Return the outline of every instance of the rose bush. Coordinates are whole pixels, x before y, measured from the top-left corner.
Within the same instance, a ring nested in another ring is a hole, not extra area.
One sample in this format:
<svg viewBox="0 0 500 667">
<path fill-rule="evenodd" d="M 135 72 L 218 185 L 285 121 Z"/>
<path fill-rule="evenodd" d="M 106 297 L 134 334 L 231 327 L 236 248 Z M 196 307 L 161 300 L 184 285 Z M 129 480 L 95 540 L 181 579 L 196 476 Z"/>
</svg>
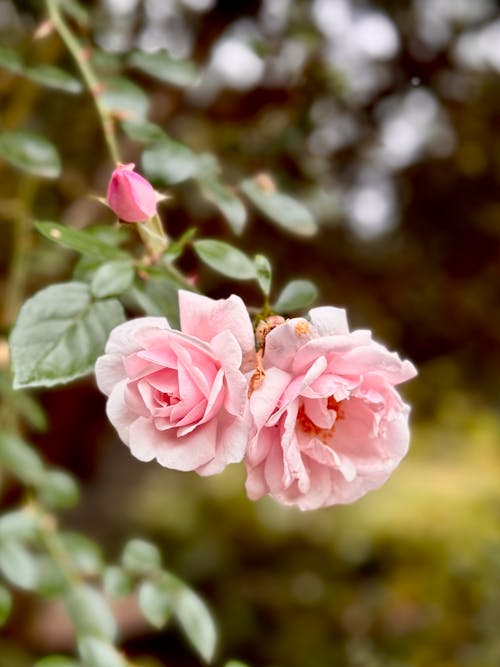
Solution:
<svg viewBox="0 0 500 667">
<path fill-rule="evenodd" d="M 384 483 L 407 451 L 409 440 L 408 418 L 409 408 L 402 401 L 394 386 L 414 376 L 417 372 L 410 362 L 400 360 L 398 356 L 372 340 L 370 332 L 361 330 L 350 333 L 344 310 L 332 307 L 323 307 L 310 310 L 309 319 L 297 318 L 288 320 L 271 331 L 266 338 L 263 359 L 265 374 L 263 381 L 251 394 L 250 405 L 254 429 L 246 454 L 247 477 L 246 490 L 252 500 L 268 494 L 283 504 L 295 505 L 304 510 L 353 501 Z"/>
<path fill-rule="evenodd" d="M 255 349 L 253 331 L 247 311 L 241 299 L 236 296 L 217 301 L 194 293 L 179 291 L 181 331 L 171 329 L 166 319 L 155 317 L 140 318 L 124 323 L 113 330 L 106 346 L 105 353 L 96 363 L 96 377 L 99 388 L 108 395 L 107 414 L 122 440 L 128 445 L 133 455 L 144 462 L 155 459 L 164 466 L 179 470 L 194 470 L 203 476 L 218 473 L 229 463 L 241 461 L 248 441 L 247 382 L 244 373 L 254 366 Z"/>
</svg>

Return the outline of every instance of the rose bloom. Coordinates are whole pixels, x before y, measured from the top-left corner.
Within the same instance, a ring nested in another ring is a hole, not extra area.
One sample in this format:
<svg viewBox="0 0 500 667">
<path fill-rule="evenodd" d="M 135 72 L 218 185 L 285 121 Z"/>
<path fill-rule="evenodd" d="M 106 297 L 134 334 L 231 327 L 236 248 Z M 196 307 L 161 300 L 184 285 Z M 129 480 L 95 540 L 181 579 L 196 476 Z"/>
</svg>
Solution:
<svg viewBox="0 0 500 667">
<path fill-rule="evenodd" d="M 113 172 L 109 182 L 106 201 L 109 206 L 120 219 L 127 222 L 145 222 L 155 215 L 157 203 L 157 195 L 152 185 L 142 176 L 134 171 L 135 164 L 119 165 Z"/>
<path fill-rule="evenodd" d="M 385 482 L 407 451 L 409 442 L 408 409 L 393 386 L 414 376 L 416 371 L 413 365 L 372 340 L 370 332 L 362 330 L 349 332 L 344 309 L 324 307 L 310 310 L 309 319 L 297 318 L 288 320 L 271 331 L 266 338 L 263 360 L 265 375 L 262 383 L 251 393 L 250 404 L 255 430 L 248 447 L 246 456 L 247 476 L 246 487 L 249 497 L 254 500 L 269 494 L 284 505 L 295 505 L 304 510 L 351 502 Z"/>
<path fill-rule="evenodd" d="M 117 327 L 111 332 L 104 354 L 96 362 L 96 377 L 99 388 L 108 395 L 107 414 L 122 440 L 128 445 L 133 455 L 144 462 L 155 459 L 163 466 L 179 470 L 194 470 L 203 476 L 218 473 L 228 464 L 242 459 L 248 440 L 247 383 L 244 372 L 255 365 L 255 350 L 252 326 L 246 309 L 241 299 L 234 295 L 224 300 L 215 300 L 186 291 L 179 291 L 181 332 L 171 329 L 166 319 L 158 317 L 145 317 L 129 321 Z"/>
</svg>

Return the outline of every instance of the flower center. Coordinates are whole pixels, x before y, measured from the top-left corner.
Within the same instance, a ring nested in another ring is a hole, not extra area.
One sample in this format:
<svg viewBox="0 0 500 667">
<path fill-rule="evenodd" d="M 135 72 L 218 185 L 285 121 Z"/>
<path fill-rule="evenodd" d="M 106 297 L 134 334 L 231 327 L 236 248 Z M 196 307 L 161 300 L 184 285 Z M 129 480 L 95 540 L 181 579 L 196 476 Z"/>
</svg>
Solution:
<svg viewBox="0 0 500 667">
<path fill-rule="evenodd" d="M 306 413 L 303 404 L 299 409 L 297 416 L 297 422 L 304 434 L 310 437 L 316 437 L 321 440 L 324 444 L 328 444 L 328 440 L 332 435 L 334 431 L 336 422 L 344 418 L 344 414 L 342 405 L 342 401 L 338 402 L 333 396 L 329 396 L 327 400 L 327 408 L 330 410 L 334 410 L 336 414 L 335 420 L 331 428 L 327 429 L 319 426 L 312 421 Z"/>
</svg>

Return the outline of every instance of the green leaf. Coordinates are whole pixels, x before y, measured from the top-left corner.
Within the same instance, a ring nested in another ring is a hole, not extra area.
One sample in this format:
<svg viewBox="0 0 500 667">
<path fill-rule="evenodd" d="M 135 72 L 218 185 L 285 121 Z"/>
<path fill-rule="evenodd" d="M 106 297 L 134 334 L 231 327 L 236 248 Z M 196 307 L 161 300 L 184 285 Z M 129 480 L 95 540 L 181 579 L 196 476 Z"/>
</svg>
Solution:
<svg viewBox="0 0 500 667">
<path fill-rule="evenodd" d="M 123 308 L 117 300 L 111 299 L 100 301 L 92 301 L 88 284 L 76 282 L 53 285 L 40 291 L 23 304 L 10 338 L 11 357 L 14 374 L 14 387 L 19 388 L 31 386 L 52 386 L 70 381 L 91 372 L 98 356 L 102 353 L 110 331 L 125 320 Z"/>
<path fill-rule="evenodd" d="M 26 484 L 35 484 L 39 483 L 45 473 L 43 462 L 36 451 L 16 435 L 5 432 L 0 432 L 0 460 L 5 467 L 15 476 Z"/>
<path fill-rule="evenodd" d="M 125 570 L 131 574 L 141 576 L 153 572 L 161 567 L 161 555 L 157 546 L 151 543 L 141 539 L 132 539 L 125 545 L 122 556 L 122 563 Z"/>
<path fill-rule="evenodd" d="M 113 112 L 123 118 L 146 118 L 149 110 L 149 98 L 139 87 L 127 79 L 122 77 L 112 77 L 103 81 L 103 89 L 99 96 L 99 100 L 108 110 Z"/>
<path fill-rule="evenodd" d="M 59 534 L 65 548 L 69 553 L 75 567 L 77 571 L 86 576 L 93 576 L 101 573 L 104 567 L 104 559 L 100 547 L 92 540 L 86 536 L 75 532 L 64 532 Z"/>
<path fill-rule="evenodd" d="M 64 595 L 67 587 L 67 583 L 60 569 L 49 555 L 38 555 L 37 559 L 38 567 L 38 572 L 36 588 L 36 593 L 43 597 L 48 598 L 60 597 Z"/>
<path fill-rule="evenodd" d="M 0 570 L 4 576 L 9 582 L 18 587 L 23 589 L 32 590 L 36 588 L 38 577 L 38 567 L 36 558 L 21 543 L 12 540 L 6 541 L 1 540 L 0 543 Z"/>
<path fill-rule="evenodd" d="M 238 660 L 229 660 L 229 661 L 225 663 L 224 667 L 249 667 L 248 664 Z"/>
<path fill-rule="evenodd" d="M 143 72 L 161 81 L 175 86 L 184 87 L 188 87 L 197 83 L 200 77 L 200 73 L 193 63 L 185 60 L 178 60 L 173 58 L 165 51 L 158 51 L 154 53 L 148 53 L 140 51 L 136 51 L 129 58 L 128 63 L 130 66 Z"/>
<path fill-rule="evenodd" d="M 25 69 L 24 73 L 27 78 L 46 87 L 74 94 L 80 94 L 83 90 L 83 86 L 80 81 L 63 70 L 52 65 L 44 64 L 39 64 Z"/>
<path fill-rule="evenodd" d="M 94 296 L 98 298 L 104 298 L 121 294 L 127 290 L 133 282 L 134 278 L 134 269 L 131 260 L 116 260 L 102 264 L 95 273 L 92 279 L 91 286 L 91 290 Z"/>
<path fill-rule="evenodd" d="M 112 644 L 92 636 L 88 636 L 79 640 L 78 645 L 79 651 L 86 667 L 127 667 L 127 663 L 125 659 Z"/>
<path fill-rule="evenodd" d="M 247 212 L 243 204 L 239 198 L 231 189 L 214 179 L 205 179 L 199 182 L 203 195 L 219 209 L 228 222 L 232 230 L 236 234 L 241 234 L 244 228 L 247 218 Z"/>
<path fill-rule="evenodd" d="M 4 587 L 0 585 L 0 628 L 4 625 L 8 619 L 12 606 L 12 599 L 9 591 Z"/>
<path fill-rule="evenodd" d="M 4 587 L 0 585 L 0 627 L 4 625 L 9 617 L 12 606 L 12 598 L 10 592 Z"/>
<path fill-rule="evenodd" d="M 149 179 L 161 182 L 168 185 L 176 184 L 184 181 L 194 176 L 198 173 L 199 165 L 199 158 L 185 145 L 165 136 L 166 137 L 144 150 L 142 154 L 141 163 L 144 172 Z"/>
<path fill-rule="evenodd" d="M 191 644 L 200 655 L 207 662 L 211 662 L 214 656 L 217 638 L 216 628 L 211 614 L 208 608 L 202 599 L 193 591 L 187 587 L 183 587 L 178 593 L 174 605 L 174 613 L 180 625 Z"/>
<path fill-rule="evenodd" d="M 287 195 L 261 187 L 257 181 L 253 179 L 244 180 L 240 185 L 241 189 L 255 206 L 270 220 L 291 233 L 306 237 L 314 235 L 317 231 L 317 225 L 308 209 L 294 199 Z"/>
<path fill-rule="evenodd" d="M 79 497 L 78 485 L 73 477 L 64 471 L 54 469 L 47 472 L 43 477 L 39 486 L 40 501 L 50 509 L 58 510 L 67 509 L 73 507 L 78 503 Z"/>
<path fill-rule="evenodd" d="M 166 137 L 165 133 L 162 128 L 155 124 L 146 120 L 124 120 L 120 125 L 127 136 L 136 141 L 147 144 L 159 141 Z"/>
<path fill-rule="evenodd" d="M 165 253 L 167 261 L 171 262 L 181 256 L 186 246 L 192 239 L 198 231 L 196 227 L 191 227 L 186 230 L 178 239 L 171 241 Z"/>
<path fill-rule="evenodd" d="M 316 286 L 311 282 L 307 280 L 299 280 L 292 280 L 286 285 L 273 306 L 274 310 L 287 313 L 305 308 L 310 305 L 316 300 L 318 293 Z"/>
<path fill-rule="evenodd" d="M 179 320 L 178 297 L 178 287 L 170 281 L 159 276 L 155 276 L 148 280 L 142 281 L 136 281 L 135 285 L 127 294 L 136 306 L 143 311 L 145 315 L 152 316 L 161 316 L 166 317 L 173 328 L 178 328 Z"/>
<path fill-rule="evenodd" d="M 80 663 L 71 658 L 67 656 L 54 654 L 54 655 L 47 656 L 37 661 L 32 667 L 81 667 Z"/>
<path fill-rule="evenodd" d="M 272 271 L 270 263 L 268 259 L 264 255 L 258 254 L 254 258 L 254 262 L 257 276 L 257 280 L 262 291 L 265 296 L 268 297 L 270 292 L 272 275 Z"/>
<path fill-rule="evenodd" d="M 110 566 L 105 569 L 103 576 L 103 583 L 105 594 L 115 599 L 129 594 L 132 590 L 132 582 L 130 578 L 120 566 Z"/>
<path fill-rule="evenodd" d="M 101 638 L 105 640 L 114 641 L 117 629 L 115 620 L 106 602 L 101 593 L 89 585 L 85 584 L 77 584 L 72 587 L 67 596 L 66 601 L 69 614 L 75 626 L 78 635 L 90 635 Z"/>
<path fill-rule="evenodd" d="M 102 240 L 94 233 L 90 231 L 92 227 L 85 230 L 80 230 L 53 222 L 47 221 L 39 221 L 34 223 L 36 228 L 44 237 L 65 247 L 87 255 L 109 260 L 122 258 L 122 260 L 129 256 L 121 249 Z"/>
<path fill-rule="evenodd" d="M 48 420 L 45 412 L 36 399 L 25 392 L 16 391 L 18 392 L 12 392 L 12 402 L 13 406 L 22 418 L 24 418 L 35 431 L 44 432 L 48 429 Z"/>
<path fill-rule="evenodd" d="M 228 277 L 240 280 L 245 280 L 254 279 L 257 277 L 255 265 L 245 254 L 236 248 L 224 242 L 210 239 L 203 239 L 193 242 L 193 246 L 199 258 L 206 264 L 216 271 Z"/>
<path fill-rule="evenodd" d="M 26 510 L 17 510 L 7 513 L 0 517 L 0 539 L 5 541 L 14 540 L 22 542 L 30 542 L 38 536 L 38 522 L 35 514 Z"/>
<path fill-rule="evenodd" d="M 145 618 L 155 627 L 159 629 L 163 628 L 171 617 L 173 603 L 171 591 L 161 585 L 161 581 L 146 581 L 141 584 L 139 591 L 139 606 Z"/>
<path fill-rule="evenodd" d="M 8 47 L 4 45 L 0 45 L 0 67 L 8 70 L 15 73 L 22 73 L 24 68 L 22 61 L 17 51 Z"/>
<path fill-rule="evenodd" d="M 76 0 L 58 0 L 60 6 L 64 13 L 72 19 L 81 27 L 85 27 L 89 25 L 90 19 L 88 11 Z"/>
<path fill-rule="evenodd" d="M 59 156 L 55 147 L 45 138 L 30 132 L 20 131 L 7 131 L 0 133 L 0 157 L 16 167 L 31 174 L 44 178 L 56 178 L 60 175 L 61 165 Z"/>
</svg>

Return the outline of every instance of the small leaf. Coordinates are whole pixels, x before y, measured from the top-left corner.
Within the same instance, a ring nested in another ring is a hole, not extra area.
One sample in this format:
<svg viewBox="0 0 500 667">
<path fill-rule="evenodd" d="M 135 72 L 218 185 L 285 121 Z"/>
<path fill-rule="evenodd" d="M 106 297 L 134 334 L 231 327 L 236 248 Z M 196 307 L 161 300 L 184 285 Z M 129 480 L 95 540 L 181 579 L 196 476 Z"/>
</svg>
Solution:
<svg viewBox="0 0 500 667">
<path fill-rule="evenodd" d="M 112 598 L 118 598 L 129 594 L 132 589 L 132 583 L 130 577 L 125 573 L 123 569 L 118 566 L 110 566 L 105 569 L 103 576 L 103 584 L 105 593 Z"/>
<path fill-rule="evenodd" d="M 39 486 L 40 501 L 50 509 L 58 510 L 67 509 L 73 507 L 78 503 L 79 497 L 78 485 L 73 477 L 64 471 L 52 469 L 44 475 Z"/>
<path fill-rule="evenodd" d="M 86 536 L 75 532 L 62 532 L 60 537 L 73 562 L 75 569 L 83 575 L 88 576 L 96 575 L 102 572 L 104 565 L 104 561 L 100 547 L 92 540 Z"/>
<path fill-rule="evenodd" d="M 117 629 L 115 620 L 106 602 L 101 593 L 89 585 L 85 584 L 79 584 L 72 587 L 67 596 L 66 600 L 68 611 L 77 631 L 78 635 L 92 635 L 96 637 L 100 637 L 106 640 L 114 641 Z"/>
<path fill-rule="evenodd" d="M 46 87 L 74 94 L 80 94 L 83 90 L 83 86 L 80 81 L 63 70 L 52 65 L 44 64 L 39 64 L 25 69 L 24 73 L 27 78 Z"/>
<path fill-rule="evenodd" d="M 196 227 L 191 227 L 186 230 L 178 239 L 171 241 L 165 253 L 168 259 L 168 261 L 172 261 L 176 259 L 181 256 L 186 246 L 192 239 L 198 231 Z"/>
<path fill-rule="evenodd" d="M 206 662 L 211 662 L 213 658 L 215 650 L 217 638 L 216 628 L 211 614 L 203 600 L 195 592 L 184 586 L 178 593 L 176 599 L 174 607 L 174 613 L 185 634 L 192 645 Z"/>
<path fill-rule="evenodd" d="M 47 656 L 37 661 L 32 667 L 81 667 L 80 663 L 73 659 L 67 656 L 54 654 L 54 655 Z"/>
<path fill-rule="evenodd" d="M 268 259 L 264 255 L 258 254 L 254 256 L 254 262 L 257 276 L 257 280 L 262 291 L 265 296 L 268 297 L 270 292 L 272 273 L 271 265 Z"/>
<path fill-rule="evenodd" d="M 48 420 L 45 412 L 36 399 L 25 392 L 15 391 L 17 392 L 12 392 L 12 402 L 14 407 L 21 417 L 25 419 L 33 430 L 41 432 L 45 432 L 48 427 Z"/>
<path fill-rule="evenodd" d="M 17 436 L 6 432 L 0 432 L 0 460 L 5 467 L 15 476 L 26 484 L 35 484 L 39 483 L 45 473 L 43 462 L 37 452 L 21 439 Z"/>
<path fill-rule="evenodd" d="M 4 625 L 8 619 L 12 606 L 12 599 L 9 591 L 4 587 L 0 585 L 0 628 Z"/>
<path fill-rule="evenodd" d="M 228 222 L 232 230 L 236 234 L 241 234 L 244 228 L 247 218 L 247 213 L 243 204 L 239 198 L 231 189 L 214 179 L 203 179 L 200 183 L 203 195 L 219 209 Z"/>
<path fill-rule="evenodd" d="M 60 597 L 65 594 L 67 583 L 60 569 L 48 555 L 38 555 L 38 571 L 36 589 L 36 593 L 43 597 L 48 598 Z"/>
<path fill-rule="evenodd" d="M 151 543 L 141 539 L 132 539 L 125 545 L 122 556 L 122 561 L 124 569 L 131 574 L 141 576 L 153 572 L 161 567 L 161 555 L 157 546 Z"/>
<path fill-rule="evenodd" d="M 139 606 L 145 618 L 155 627 L 159 629 L 163 628 L 168 621 L 171 615 L 173 602 L 171 592 L 161 585 L 161 579 L 159 582 L 153 581 L 146 581 L 141 584 L 139 591 Z"/>
<path fill-rule="evenodd" d="M 113 77 L 103 81 L 103 89 L 99 96 L 99 100 L 108 110 L 113 112 L 120 118 L 126 119 L 131 118 L 146 118 L 149 110 L 149 98 L 139 87 L 127 79 L 122 77 Z"/>
<path fill-rule="evenodd" d="M 21 131 L 9 131 L 0 133 L 0 157 L 19 169 L 43 178 L 55 178 L 59 176 L 61 168 L 60 158 L 55 147 L 45 138 L 29 132 Z"/>
<path fill-rule="evenodd" d="M 104 298 L 121 294 L 127 290 L 131 285 L 134 279 L 134 269 L 131 260 L 116 260 L 102 264 L 95 273 L 92 279 L 91 286 L 91 290 L 94 296 L 98 298 Z"/>
<path fill-rule="evenodd" d="M 8 541 L 13 540 L 24 542 L 30 542 L 38 536 L 38 523 L 36 515 L 26 510 L 16 510 L 5 514 L 0 517 L 0 540 Z"/>
<path fill-rule="evenodd" d="M 254 264 L 246 255 L 236 248 L 224 242 L 210 239 L 203 239 L 193 242 L 193 246 L 197 254 L 202 261 L 216 271 L 228 277 L 240 280 L 256 279 L 256 270 Z"/>
<path fill-rule="evenodd" d="M 200 73 L 193 63 L 185 60 L 178 60 L 173 58 L 165 51 L 158 51 L 154 53 L 148 53 L 140 51 L 136 51 L 130 57 L 128 61 L 130 66 L 143 72 L 159 80 L 172 85 L 182 87 L 186 87 L 191 86 L 197 83 L 200 77 Z"/>
<path fill-rule="evenodd" d="M 8 47 L 4 45 L 0 45 L 0 67 L 8 70 L 15 73 L 23 73 L 23 64 L 21 58 L 15 50 Z"/>
<path fill-rule="evenodd" d="M 159 141 L 166 137 L 165 133 L 162 128 L 155 124 L 146 120 L 124 120 L 120 125 L 127 136 L 136 141 L 147 144 Z"/>
<path fill-rule="evenodd" d="M 82 6 L 77 0 L 58 0 L 59 3 L 62 10 L 81 27 L 85 27 L 89 25 L 90 19 L 87 9 Z"/>
<path fill-rule="evenodd" d="M 179 320 L 178 297 L 178 287 L 169 280 L 156 276 L 152 278 L 144 281 L 136 281 L 135 285 L 127 294 L 138 308 L 143 311 L 145 315 L 152 316 L 161 316 L 166 317 L 173 328 L 178 328 Z"/>
<path fill-rule="evenodd" d="M 0 570 L 4 576 L 9 582 L 18 587 L 23 589 L 32 590 L 36 588 L 38 577 L 38 568 L 36 558 L 21 544 L 15 541 L 0 541 Z"/>
<path fill-rule="evenodd" d="M 70 381 L 92 371 L 97 357 L 102 353 L 110 331 L 126 319 L 121 304 L 112 298 L 96 302 L 92 300 L 88 285 L 77 282 L 70 282 L 51 286 L 42 290 L 26 301 L 22 307 L 10 338 L 11 355 L 14 374 L 14 388 L 20 388 L 30 386 L 52 386 Z"/>
<path fill-rule="evenodd" d="M 148 178 L 170 185 L 176 184 L 184 181 L 196 175 L 199 168 L 199 158 L 185 145 L 165 136 L 166 137 L 144 150 L 142 154 L 141 162 L 143 170 Z"/>
<path fill-rule="evenodd" d="M 316 286 L 311 282 L 307 280 L 293 280 L 286 285 L 273 306 L 273 310 L 286 313 L 303 309 L 310 305 L 316 300 L 318 293 Z"/>
<path fill-rule="evenodd" d="M 125 659 L 112 644 L 92 636 L 88 636 L 80 639 L 78 643 L 79 652 L 86 667 L 127 667 L 127 663 Z"/>
<path fill-rule="evenodd" d="M 126 258 L 127 254 L 122 250 L 102 240 L 94 233 L 90 231 L 90 227 L 85 230 L 80 230 L 53 222 L 47 221 L 39 221 L 35 223 L 36 229 L 44 236 L 48 239 L 68 248 L 78 252 L 103 259 L 111 259 Z"/>
<path fill-rule="evenodd" d="M 299 202 L 287 195 L 275 191 L 271 189 L 263 188 L 255 179 L 249 179 L 244 181 L 240 185 L 241 189 L 255 206 L 267 217 L 276 224 L 290 232 L 298 235 L 308 237 L 314 235 L 317 231 L 317 226 L 310 212 Z"/>
</svg>

